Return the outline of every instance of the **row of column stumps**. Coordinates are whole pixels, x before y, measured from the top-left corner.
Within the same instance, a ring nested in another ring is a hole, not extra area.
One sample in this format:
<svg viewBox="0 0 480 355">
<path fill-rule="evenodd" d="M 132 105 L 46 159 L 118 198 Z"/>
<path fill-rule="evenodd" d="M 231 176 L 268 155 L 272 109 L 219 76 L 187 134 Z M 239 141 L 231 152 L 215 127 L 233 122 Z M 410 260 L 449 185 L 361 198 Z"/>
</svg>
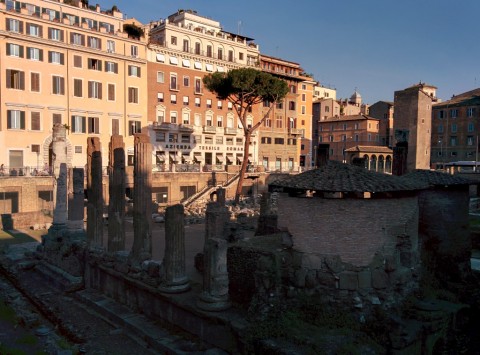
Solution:
<svg viewBox="0 0 480 355">
<path fill-rule="evenodd" d="M 207 218 L 204 251 L 204 263 L 203 290 L 197 302 L 198 308 L 209 311 L 220 311 L 231 307 L 228 294 L 228 276 L 226 259 L 228 243 L 225 237 L 224 228 L 230 217 L 225 201 L 225 189 L 218 189 L 216 193 L 217 201 L 207 204 Z M 144 134 L 134 134 L 134 169 L 133 216 L 134 240 L 129 259 L 135 265 L 152 258 L 152 242 L 151 213 L 152 209 L 151 166 L 151 144 L 148 136 Z M 180 293 L 190 289 L 189 279 L 186 275 L 184 209 L 182 204 L 167 207 L 165 222 L 165 252 L 163 261 L 165 272 L 159 290 L 166 293 Z M 125 150 L 122 136 L 111 136 L 109 147 L 109 206 L 108 210 L 109 228 L 107 251 L 112 252 L 123 251 L 125 247 L 125 228 L 124 224 L 125 210 Z M 91 249 L 103 249 L 103 190 L 101 145 L 98 137 L 87 137 L 87 243 Z M 65 163 L 59 162 L 53 228 L 66 228 L 67 222 L 67 190 L 68 180 L 72 183 L 73 188 L 69 195 L 68 221 L 69 229 L 75 230 L 83 226 L 83 169 L 73 169 L 72 178 L 67 180 L 67 167 Z M 60 138 L 57 149 L 64 151 Z"/>
</svg>

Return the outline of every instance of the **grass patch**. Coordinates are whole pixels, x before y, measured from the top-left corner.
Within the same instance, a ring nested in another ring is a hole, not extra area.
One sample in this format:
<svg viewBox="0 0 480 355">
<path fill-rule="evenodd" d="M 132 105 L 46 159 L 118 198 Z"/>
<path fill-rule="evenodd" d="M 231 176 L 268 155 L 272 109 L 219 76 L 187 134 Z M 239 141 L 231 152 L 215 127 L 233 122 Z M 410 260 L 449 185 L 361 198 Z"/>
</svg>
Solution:
<svg viewBox="0 0 480 355">
<path fill-rule="evenodd" d="M 5 304 L 4 300 L 0 300 L 0 319 L 1 319 L 8 322 L 12 324 L 17 324 L 17 318 L 14 309 L 9 306 Z"/>
<path fill-rule="evenodd" d="M 66 340 L 63 338 L 61 338 L 56 341 L 56 342 L 59 347 L 63 350 L 68 350 L 72 348 L 72 345 Z"/>
<path fill-rule="evenodd" d="M 32 334 L 25 334 L 18 339 L 17 338 L 16 343 L 20 344 L 33 345 L 37 344 L 38 342 L 38 338 Z"/>
</svg>

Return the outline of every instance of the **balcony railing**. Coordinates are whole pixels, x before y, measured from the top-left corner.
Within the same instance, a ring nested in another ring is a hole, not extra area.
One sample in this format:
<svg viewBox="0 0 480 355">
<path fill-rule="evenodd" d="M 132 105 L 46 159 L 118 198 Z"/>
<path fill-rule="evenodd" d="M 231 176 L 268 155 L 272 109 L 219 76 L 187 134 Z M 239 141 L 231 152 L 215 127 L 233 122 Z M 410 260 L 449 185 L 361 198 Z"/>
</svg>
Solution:
<svg viewBox="0 0 480 355">
<path fill-rule="evenodd" d="M 216 127 L 212 126 L 205 125 L 203 128 L 203 132 L 206 133 L 216 133 Z"/>
<path fill-rule="evenodd" d="M 296 135 L 302 135 L 302 130 L 300 129 L 293 128 L 289 128 L 289 134 Z"/>
<path fill-rule="evenodd" d="M 179 130 L 181 131 L 188 132 L 193 132 L 194 130 L 194 126 L 190 124 L 182 124 L 179 126 Z"/>
<path fill-rule="evenodd" d="M 178 127 L 178 125 L 173 123 L 161 122 L 153 122 L 152 127 L 155 130 L 170 130 L 177 129 Z"/>
<path fill-rule="evenodd" d="M 237 133 L 237 129 L 235 128 L 225 127 L 225 129 L 224 134 L 229 135 L 236 135 Z"/>
</svg>

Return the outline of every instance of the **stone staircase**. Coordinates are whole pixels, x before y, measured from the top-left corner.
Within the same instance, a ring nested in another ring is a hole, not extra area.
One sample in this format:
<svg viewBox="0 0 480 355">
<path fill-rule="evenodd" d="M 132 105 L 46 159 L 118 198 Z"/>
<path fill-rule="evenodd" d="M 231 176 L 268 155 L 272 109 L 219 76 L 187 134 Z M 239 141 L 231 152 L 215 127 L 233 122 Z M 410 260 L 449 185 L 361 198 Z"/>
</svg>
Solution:
<svg viewBox="0 0 480 355">
<path fill-rule="evenodd" d="M 214 191 L 219 187 L 217 186 L 206 185 L 200 190 L 199 191 L 182 202 L 182 204 L 186 207 L 190 205 L 195 201 L 204 196 Z M 236 174 L 223 183 L 221 186 L 226 189 L 230 187 L 239 177 L 239 173 L 236 173 Z"/>
</svg>

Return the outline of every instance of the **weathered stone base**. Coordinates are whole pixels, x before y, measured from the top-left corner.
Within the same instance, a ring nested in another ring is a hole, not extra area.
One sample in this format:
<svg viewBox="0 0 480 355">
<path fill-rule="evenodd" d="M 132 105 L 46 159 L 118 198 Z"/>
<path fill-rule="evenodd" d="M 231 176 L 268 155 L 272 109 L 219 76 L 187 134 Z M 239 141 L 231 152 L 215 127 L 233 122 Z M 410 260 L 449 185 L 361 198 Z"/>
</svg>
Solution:
<svg viewBox="0 0 480 355">
<path fill-rule="evenodd" d="M 203 292 L 199 297 L 197 304 L 198 308 L 207 311 L 212 311 L 214 312 L 223 311 L 231 307 L 231 303 L 229 300 L 228 295 L 221 297 L 215 297 Z"/>
<path fill-rule="evenodd" d="M 47 262 L 41 261 L 36 267 L 37 271 L 41 273 L 43 277 L 47 279 L 51 283 L 62 290 L 66 292 L 72 292 L 80 290 L 84 287 L 84 278 L 79 276 L 74 276 L 63 270 Z"/>
<path fill-rule="evenodd" d="M 186 276 L 184 278 L 171 282 L 161 284 L 158 288 L 161 292 L 166 293 L 180 293 L 188 291 L 190 288 L 189 280 Z"/>
</svg>

